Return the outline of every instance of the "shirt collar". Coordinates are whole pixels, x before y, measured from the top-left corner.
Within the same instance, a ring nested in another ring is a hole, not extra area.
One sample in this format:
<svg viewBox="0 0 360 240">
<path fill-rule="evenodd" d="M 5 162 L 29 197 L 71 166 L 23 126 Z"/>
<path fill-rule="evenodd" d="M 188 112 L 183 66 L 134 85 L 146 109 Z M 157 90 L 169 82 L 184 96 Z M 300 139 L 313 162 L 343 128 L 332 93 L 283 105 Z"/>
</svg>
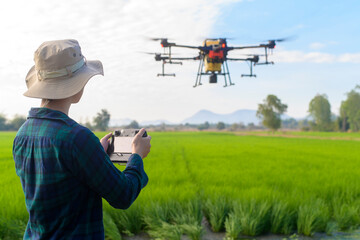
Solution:
<svg viewBox="0 0 360 240">
<path fill-rule="evenodd" d="M 58 120 L 65 122 L 67 125 L 71 125 L 75 123 L 75 121 L 67 116 L 65 113 L 47 108 L 31 108 L 29 112 L 28 119 L 31 118 L 43 119 Z"/>
</svg>

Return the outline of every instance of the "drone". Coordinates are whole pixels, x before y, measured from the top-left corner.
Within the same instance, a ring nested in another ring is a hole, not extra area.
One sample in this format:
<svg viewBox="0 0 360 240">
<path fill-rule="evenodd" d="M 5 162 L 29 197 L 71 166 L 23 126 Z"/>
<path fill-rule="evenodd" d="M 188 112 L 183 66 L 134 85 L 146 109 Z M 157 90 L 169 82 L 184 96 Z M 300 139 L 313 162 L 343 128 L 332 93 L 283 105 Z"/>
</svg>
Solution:
<svg viewBox="0 0 360 240">
<path fill-rule="evenodd" d="M 205 75 L 209 75 L 209 83 L 212 84 L 217 83 L 217 76 L 219 75 L 223 76 L 225 82 L 224 87 L 235 85 L 231 80 L 228 64 L 227 61 L 241 61 L 248 62 L 250 69 L 250 74 L 242 74 L 241 77 L 257 77 L 253 72 L 253 66 L 274 64 L 274 62 L 268 60 L 269 53 L 271 54 L 276 45 L 277 42 L 282 42 L 288 39 L 287 38 L 268 40 L 266 43 L 252 46 L 228 46 L 226 38 L 208 39 L 204 39 L 202 46 L 179 45 L 173 42 L 169 42 L 167 38 L 149 38 L 154 41 L 160 41 L 161 46 L 165 51 L 162 53 L 147 53 L 150 54 L 155 54 L 155 61 L 162 61 L 162 72 L 156 75 L 159 77 L 171 76 L 176 77 L 175 73 L 165 73 L 165 64 L 177 64 L 182 65 L 182 61 L 189 60 L 199 60 L 198 70 L 195 83 L 193 87 L 196 87 L 203 84 L 201 82 L 201 77 Z M 252 49 L 256 48 L 262 48 L 265 50 L 265 54 L 261 55 L 257 54 L 248 54 L 243 58 L 228 58 L 227 56 L 229 51 L 235 50 Z M 199 50 L 198 55 L 193 57 L 173 57 L 171 50 L 173 48 L 182 48 L 195 49 Z M 263 62 L 259 62 L 260 56 L 264 56 L 265 58 Z"/>
</svg>

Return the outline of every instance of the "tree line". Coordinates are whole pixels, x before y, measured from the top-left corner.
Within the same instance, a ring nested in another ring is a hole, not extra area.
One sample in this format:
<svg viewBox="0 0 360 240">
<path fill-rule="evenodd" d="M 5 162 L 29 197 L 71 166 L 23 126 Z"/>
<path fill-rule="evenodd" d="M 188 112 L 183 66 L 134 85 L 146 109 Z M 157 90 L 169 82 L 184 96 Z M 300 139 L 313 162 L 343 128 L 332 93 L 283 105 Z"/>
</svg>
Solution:
<svg viewBox="0 0 360 240">
<path fill-rule="evenodd" d="M 110 113 L 105 109 L 101 109 L 96 115 L 93 119 L 92 122 L 86 121 L 83 125 L 87 127 L 92 130 L 104 131 L 108 129 L 108 127 L 110 119 Z M 17 131 L 26 120 L 27 119 L 25 116 L 17 115 L 12 119 L 8 120 L 4 114 L 0 114 L 0 131 Z"/>
<path fill-rule="evenodd" d="M 359 91 L 360 87 L 358 84 L 354 89 L 347 93 L 347 99 L 341 102 L 340 112 L 338 116 L 331 113 L 331 106 L 326 94 L 318 94 L 310 101 L 308 111 L 309 115 L 311 119 L 302 121 L 302 130 L 327 131 L 360 131 L 360 95 Z M 268 95 L 262 104 L 258 104 L 257 116 L 261 119 L 264 126 L 274 131 L 280 128 L 282 123 L 291 124 L 297 123 L 295 119 L 291 119 L 286 122 L 281 120 L 281 115 L 287 111 L 287 105 L 282 103 L 281 100 L 274 95 Z"/>
<path fill-rule="evenodd" d="M 8 120 L 4 114 L 0 114 L 0 131 L 15 131 L 19 129 L 22 124 L 26 121 L 26 117 L 19 115 L 15 115 L 14 119 Z"/>
</svg>

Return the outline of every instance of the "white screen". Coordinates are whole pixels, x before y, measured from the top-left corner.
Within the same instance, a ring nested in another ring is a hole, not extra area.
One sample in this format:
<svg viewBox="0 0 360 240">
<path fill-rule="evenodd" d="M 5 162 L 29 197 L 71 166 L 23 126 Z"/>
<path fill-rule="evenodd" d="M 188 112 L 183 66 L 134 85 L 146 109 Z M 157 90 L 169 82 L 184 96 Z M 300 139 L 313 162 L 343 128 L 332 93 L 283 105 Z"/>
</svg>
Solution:
<svg viewBox="0 0 360 240">
<path fill-rule="evenodd" d="M 131 153 L 132 151 L 132 146 L 131 148 L 132 142 L 134 137 L 115 137 L 114 144 L 114 152 L 127 153 Z"/>
</svg>

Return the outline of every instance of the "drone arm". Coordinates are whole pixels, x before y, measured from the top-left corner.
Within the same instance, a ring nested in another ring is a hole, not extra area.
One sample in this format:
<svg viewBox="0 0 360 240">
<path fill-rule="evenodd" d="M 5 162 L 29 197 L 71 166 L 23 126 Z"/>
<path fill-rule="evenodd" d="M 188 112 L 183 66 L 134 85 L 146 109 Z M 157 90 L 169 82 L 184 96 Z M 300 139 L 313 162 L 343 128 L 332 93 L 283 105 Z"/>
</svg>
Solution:
<svg viewBox="0 0 360 240">
<path fill-rule="evenodd" d="M 233 61 L 249 61 L 250 59 L 236 58 L 226 58 L 226 60 Z"/>
<path fill-rule="evenodd" d="M 244 49 L 259 48 L 264 48 L 269 46 L 265 45 L 258 45 L 256 46 L 246 46 L 232 47 L 228 47 L 229 50 L 233 50 Z"/>
<path fill-rule="evenodd" d="M 181 58 L 183 57 L 179 57 L 173 58 L 172 56 L 171 60 L 199 60 L 199 56 L 195 56 L 197 57 L 185 57 Z"/>
<path fill-rule="evenodd" d="M 178 45 L 176 44 L 171 47 L 174 47 L 185 48 L 196 49 L 200 49 L 200 50 L 204 47 L 197 46 L 183 45 Z"/>
</svg>

